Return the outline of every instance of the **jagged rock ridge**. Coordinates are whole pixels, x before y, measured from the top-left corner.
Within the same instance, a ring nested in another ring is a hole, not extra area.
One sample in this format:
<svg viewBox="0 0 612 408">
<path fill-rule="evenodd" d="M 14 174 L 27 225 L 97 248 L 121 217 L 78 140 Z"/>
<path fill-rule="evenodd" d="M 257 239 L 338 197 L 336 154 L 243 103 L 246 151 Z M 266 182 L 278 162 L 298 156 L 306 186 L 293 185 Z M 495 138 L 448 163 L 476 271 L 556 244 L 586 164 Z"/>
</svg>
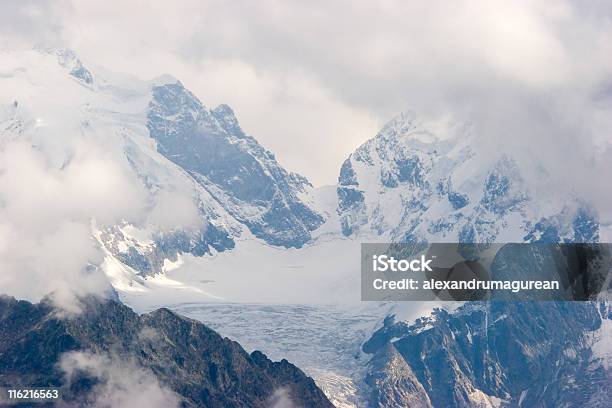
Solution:
<svg viewBox="0 0 612 408">
<path fill-rule="evenodd" d="M 304 177 L 294 173 L 287 173 L 278 163 L 273 154 L 266 150 L 252 137 L 243 132 L 231 108 L 224 104 L 212 110 L 206 109 L 199 100 L 180 83 L 176 82 L 151 88 L 153 97 L 149 106 L 147 126 L 151 135 L 157 142 L 159 152 L 188 172 L 203 186 L 237 219 L 248 226 L 253 234 L 275 245 L 290 247 L 299 247 L 310 240 L 310 233 L 324 221 L 321 216 L 302 201 L 301 197 L 311 185 Z"/>
<path fill-rule="evenodd" d="M 46 301 L 36 304 L 0 296 L 0 386 L 15 388 L 24 387 L 56 387 L 60 389 L 63 404 L 85 406 L 90 400 L 92 391 L 100 380 L 84 372 L 69 382 L 58 364 L 66 352 L 87 352 L 94 356 L 111 354 L 119 360 L 132 361 L 140 368 L 152 373 L 160 383 L 178 395 L 182 407 L 268 407 L 277 390 L 284 390 L 289 401 L 300 407 L 333 407 L 309 377 L 286 360 L 274 363 L 258 351 L 249 354 L 237 343 L 221 336 L 201 323 L 180 316 L 167 309 L 161 309 L 139 316 L 126 306 L 114 301 L 104 301 L 93 298 L 83 299 L 83 312 L 74 316 L 63 316 Z"/>
<path fill-rule="evenodd" d="M 385 382 L 376 385 L 377 401 L 386 400 L 399 396 L 400 403 L 379 406 L 401 406 L 402 401 L 407 407 L 414 397 L 422 403 L 437 407 L 482 407 L 499 406 L 550 407 L 566 406 L 603 407 L 612 396 L 610 385 L 612 375 L 606 362 L 594 352 L 593 340 L 607 342 L 604 327 L 608 327 L 612 315 L 607 304 L 598 302 L 492 302 L 467 304 L 454 313 L 438 310 L 430 317 L 421 319 L 412 325 L 390 319 L 364 345 L 364 351 L 373 354 L 370 378 L 383 377 Z M 387 375 L 389 365 L 403 367 Z M 422 386 L 427 396 L 419 392 Z"/>
</svg>

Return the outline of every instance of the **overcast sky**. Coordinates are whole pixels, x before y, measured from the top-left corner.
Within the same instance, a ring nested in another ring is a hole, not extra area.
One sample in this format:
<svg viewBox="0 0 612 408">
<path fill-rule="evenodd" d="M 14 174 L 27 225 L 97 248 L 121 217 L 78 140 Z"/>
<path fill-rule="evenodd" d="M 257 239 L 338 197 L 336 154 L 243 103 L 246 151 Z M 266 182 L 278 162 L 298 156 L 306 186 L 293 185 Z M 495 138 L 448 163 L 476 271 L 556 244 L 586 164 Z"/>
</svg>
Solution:
<svg viewBox="0 0 612 408">
<path fill-rule="evenodd" d="M 539 116 L 532 112 L 550 112 L 549 121 L 568 116 L 571 129 L 606 125 L 612 86 L 612 2 L 606 1 L 404 1 L 175 1 L 18 1 L 3 1 L 0 16 L 0 47 L 25 49 L 36 43 L 73 48 L 83 59 L 146 79 L 168 72 L 178 78 L 210 107 L 225 102 L 233 107 L 244 129 L 272 151 L 286 168 L 305 174 L 316 185 L 335 183 L 341 162 L 360 144 L 374 135 L 385 122 L 401 111 L 410 109 L 426 115 L 445 113 L 478 117 L 491 122 L 485 129 L 504 137 L 518 133 L 529 134 L 532 127 L 550 135 L 560 132 L 554 126 L 537 124 Z M 572 143 L 573 136 L 601 144 L 597 137 L 609 140 L 609 134 L 589 128 L 582 134 L 559 139 L 560 143 Z M 557 139 L 542 137 L 542 144 L 554 143 Z M 509 130 L 518 121 L 523 125 Z"/>
</svg>

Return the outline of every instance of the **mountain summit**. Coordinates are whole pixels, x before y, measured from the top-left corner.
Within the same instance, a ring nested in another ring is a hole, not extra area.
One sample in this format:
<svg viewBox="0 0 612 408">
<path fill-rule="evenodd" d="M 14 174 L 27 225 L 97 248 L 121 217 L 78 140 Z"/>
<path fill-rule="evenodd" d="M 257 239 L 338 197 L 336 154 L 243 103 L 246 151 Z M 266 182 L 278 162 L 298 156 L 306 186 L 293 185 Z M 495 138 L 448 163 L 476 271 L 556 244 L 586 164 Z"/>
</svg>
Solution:
<svg viewBox="0 0 612 408">
<path fill-rule="evenodd" d="M 541 187 L 550 184 L 550 176 L 539 166 L 534 152 L 492 150 L 484 142 L 472 125 L 449 120 L 423 121 L 413 114 L 401 114 L 388 123 L 375 137 L 362 145 L 343 163 L 338 180 L 338 206 L 343 234 L 350 236 L 364 232 L 374 234 L 391 241 L 444 242 L 593 242 L 599 241 L 599 221 L 594 209 L 575 195 L 555 191 L 544 194 Z"/>
</svg>

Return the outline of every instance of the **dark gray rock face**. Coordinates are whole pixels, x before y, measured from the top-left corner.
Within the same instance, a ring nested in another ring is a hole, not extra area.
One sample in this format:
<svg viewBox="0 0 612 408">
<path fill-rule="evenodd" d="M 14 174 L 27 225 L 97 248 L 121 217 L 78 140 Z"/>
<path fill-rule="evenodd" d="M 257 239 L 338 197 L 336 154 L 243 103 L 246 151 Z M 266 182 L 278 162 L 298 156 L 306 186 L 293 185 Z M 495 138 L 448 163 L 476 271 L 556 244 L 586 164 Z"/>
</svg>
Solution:
<svg viewBox="0 0 612 408">
<path fill-rule="evenodd" d="M 69 70 L 69 74 L 85 85 L 91 85 L 93 82 L 93 78 L 91 73 L 82 63 L 73 51 L 66 49 L 59 49 L 54 51 L 58 59 L 58 63 L 65 68 Z"/>
<path fill-rule="evenodd" d="M 73 317 L 62 317 L 47 303 L 34 304 L 0 296 L 0 386 L 20 387 L 57 387 L 61 389 L 64 406 L 86 406 L 91 392 L 98 380 L 84 372 L 68 383 L 57 362 L 69 352 L 79 351 L 99 355 L 111 354 L 120 360 L 132 361 L 139 367 L 153 374 L 160 384 L 176 393 L 183 407 L 268 407 L 278 391 L 283 390 L 285 398 L 298 407 L 333 407 L 313 380 L 296 367 L 285 360 L 273 362 L 260 352 L 249 354 L 237 343 L 221 336 L 201 323 L 177 315 L 165 308 L 140 316 L 127 307 L 114 301 L 102 301 L 90 298 L 84 300 L 83 313 Z"/>
<path fill-rule="evenodd" d="M 376 388 L 377 396 L 374 406 L 400 406 L 396 404 L 377 405 L 381 394 L 387 398 L 407 393 L 406 407 L 422 385 L 428 397 L 419 399 L 423 404 L 431 402 L 433 407 L 486 407 L 496 402 L 509 406 L 536 407 L 603 407 L 602 401 L 610 401 L 612 397 L 612 372 L 593 354 L 591 338 L 612 315 L 606 303 L 588 302 L 492 302 L 467 304 L 452 314 L 439 310 L 429 319 L 422 319 L 415 324 L 395 323 L 390 319 L 364 346 L 364 351 L 374 354 L 370 378 L 385 378 Z M 387 375 L 389 365 L 402 366 L 403 377 L 408 378 L 402 383 L 396 379 L 402 375 Z M 388 352 L 390 347 L 398 352 L 405 366 L 397 362 L 398 356 Z"/>
<path fill-rule="evenodd" d="M 220 252 L 225 250 L 234 248 L 235 243 L 226 231 L 209 222 L 201 229 L 195 233 L 181 230 L 155 234 L 151 243 L 142 244 L 136 240 L 126 237 L 117 225 L 108 228 L 100 232 L 100 240 L 109 251 L 123 263 L 136 271 L 142 276 L 148 276 L 160 272 L 166 259 L 176 262 L 179 254 L 189 253 L 195 256 L 203 256 L 215 250 Z M 126 245 L 123 250 L 120 245 Z"/>
<path fill-rule="evenodd" d="M 370 402 L 371 406 L 383 408 L 400 408 L 404 407 L 425 408 L 432 408 L 431 402 L 425 390 L 415 375 L 410 367 L 397 350 L 394 345 L 387 343 L 376 354 L 370 363 L 371 370 L 366 379 L 366 383 L 373 389 Z"/>
<path fill-rule="evenodd" d="M 266 150 L 252 137 L 244 133 L 230 107 L 224 104 L 212 110 L 206 109 L 197 98 L 177 82 L 153 87 L 148 116 L 148 126 L 151 137 L 157 141 L 158 151 L 193 176 L 234 217 L 249 228 L 253 234 L 274 245 L 289 247 L 300 247 L 310 239 L 310 232 L 323 223 L 323 218 L 303 201 L 299 196 L 312 186 L 305 178 L 293 173 L 287 173 L 279 164 L 272 153 Z"/>
</svg>

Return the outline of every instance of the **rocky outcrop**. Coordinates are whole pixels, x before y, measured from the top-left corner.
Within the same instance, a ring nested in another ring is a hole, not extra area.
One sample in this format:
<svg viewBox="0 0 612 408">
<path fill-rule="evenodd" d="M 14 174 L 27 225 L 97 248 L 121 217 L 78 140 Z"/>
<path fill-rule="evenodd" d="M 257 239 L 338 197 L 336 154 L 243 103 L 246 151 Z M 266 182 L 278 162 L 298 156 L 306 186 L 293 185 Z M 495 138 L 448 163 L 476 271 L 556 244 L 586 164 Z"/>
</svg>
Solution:
<svg viewBox="0 0 612 408">
<path fill-rule="evenodd" d="M 571 406 L 598 407 L 601 401 L 612 397 L 609 385 L 612 378 L 607 355 L 599 355 L 593 341 L 602 341 L 603 327 L 608 326 L 612 316 L 606 304 L 593 302 L 491 302 L 466 304 L 453 314 L 439 309 L 430 319 L 424 319 L 413 325 L 394 323 L 391 318 L 364 346 L 364 350 L 374 355 L 371 363 L 370 382 L 375 388 L 373 401 L 375 406 L 398 406 L 394 400 L 406 395 L 411 399 L 420 395 L 419 403 L 439 407 L 483 407 L 500 406 L 547 407 Z M 392 401 L 386 405 L 380 403 L 382 397 Z M 418 392 L 422 388 L 426 395 Z"/>
<path fill-rule="evenodd" d="M 152 99 L 149 105 L 147 126 L 151 137 L 155 139 L 160 153 L 186 171 L 205 188 L 234 217 L 249 228 L 254 235 L 274 245 L 298 248 L 310 240 L 310 232 L 323 223 L 323 218 L 303 198 L 312 187 L 304 177 L 287 171 L 280 166 L 273 154 L 265 149 L 252 137 L 242 130 L 231 108 L 224 104 L 210 111 L 179 82 L 174 82 L 152 87 Z"/>
<path fill-rule="evenodd" d="M 92 402 L 101 382 L 108 381 L 108 375 L 104 376 L 81 367 L 67 377 L 65 358 L 78 352 L 85 356 L 84 367 L 91 367 L 91 362 L 102 356 L 109 361 L 128 362 L 152 381 L 158 381 L 161 388 L 174 395 L 180 406 L 201 407 L 269 407 L 279 395 L 297 407 L 333 407 L 311 378 L 287 361 L 273 362 L 260 352 L 247 353 L 239 344 L 221 336 L 201 323 L 180 316 L 167 309 L 161 309 L 139 316 L 127 307 L 114 301 L 103 301 L 93 298 L 83 299 L 83 312 L 73 316 L 63 316 L 46 301 L 36 304 L 4 297 L 0 301 L 0 387 L 55 387 L 61 389 L 62 403 L 84 406 Z"/>
</svg>

